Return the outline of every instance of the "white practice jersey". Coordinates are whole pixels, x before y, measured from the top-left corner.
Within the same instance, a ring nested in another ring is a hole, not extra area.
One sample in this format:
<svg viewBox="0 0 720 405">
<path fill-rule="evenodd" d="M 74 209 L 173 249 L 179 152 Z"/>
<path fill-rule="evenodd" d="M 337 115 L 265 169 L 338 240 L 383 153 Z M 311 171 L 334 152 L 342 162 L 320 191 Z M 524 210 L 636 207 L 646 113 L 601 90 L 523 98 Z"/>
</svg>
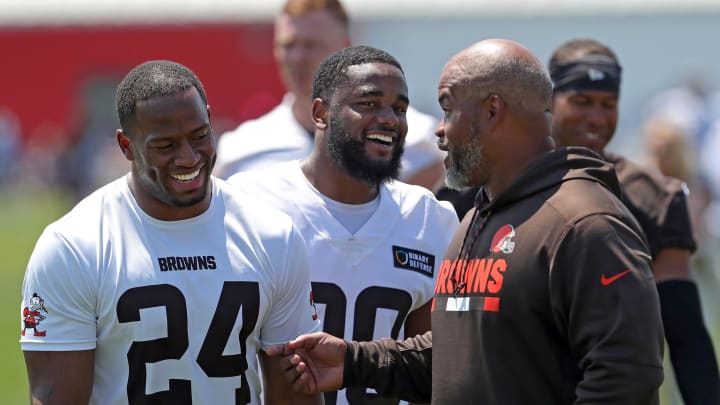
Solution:
<svg viewBox="0 0 720 405">
<path fill-rule="evenodd" d="M 325 331 L 345 339 L 363 341 L 386 337 L 403 338 L 403 326 L 408 314 L 426 304 L 433 298 L 436 276 L 446 249 L 458 225 L 457 217 L 451 206 L 438 202 L 432 194 L 424 188 L 395 181 L 381 185 L 379 205 L 367 222 L 353 235 L 331 214 L 319 192 L 312 186 L 302 172 L 298 161 L 279 163 L 267 170 L 242 173 L 232 176 L 228 181 L 252 196 L 269 203 L 290 215 L 308 245 L 310 271 L 314 298 Z M 337 394 L 337 404 L 347 404 L 349 395 L 354 398 L 349 403 L 385 403 L 358 401 L 358 396 L 365 396 L 362 390 L 343 390 Z"/>
<path fill-rule="evenodd" d="M 169 222 L 150 218 L 137 204 L 128 187 L 125 177 L 103 187 L 82 201 L 65 216 L 47 227 L 37 243 L 27 268 L 23 288 L 21 347 L 26 351 L 71 351 L 95 349 L 95 367 L 91 404 L 147 404 L 152 403 L 193 404 L 260 404 L 260 378 L 256 354 L 261 347 L 288 341 L 300 334 L 321 329 L 311 300 L 306 246 L 288 216 L 274 209 L 253 202 L 221 180 L 213 179 L 212 201 L 208 210 L 195 218 Z"/>
<path fill-rule="evenodd" d="M 293 116 L 291 108 L 294 95 L 287 93 L 280 104 L 268 113 L 256 119 L 247 121 L 234 130 L 220 136 L 218 143 L 218 157 L 214 174 L 226 179 L 237 172 L 264 169 L 276 163 L 302 159 L 310 155 L 314 145 L 313 135 L 301 126 Z M 406 136 L 399 178 L 405 180 L 432 164 L 443 160 L 446 154 L 437 147 L 437 137 L 433 134 L 438 120 L 409 106 L 407 111 L 408 131 Z"/>
</svg>

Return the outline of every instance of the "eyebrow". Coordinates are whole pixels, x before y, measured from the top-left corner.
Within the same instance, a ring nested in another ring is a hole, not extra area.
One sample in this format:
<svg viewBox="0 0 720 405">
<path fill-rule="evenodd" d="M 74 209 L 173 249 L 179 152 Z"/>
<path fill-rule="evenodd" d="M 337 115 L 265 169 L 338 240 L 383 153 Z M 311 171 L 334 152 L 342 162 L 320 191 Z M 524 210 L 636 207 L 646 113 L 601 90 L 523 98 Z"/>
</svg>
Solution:
<svg viewBox="0 0 720 405">
<path fill-rule="evenodd" d="M 384 92 L 383 92 L 379 90 L 369 90 L 361 92 L 358 96 L 361 97 L 380 97 L 384 95 Z M 406 95 L 400 94 L 398 98 L 405 103 L 409 104 L 409 99 Z"/>
</svg>

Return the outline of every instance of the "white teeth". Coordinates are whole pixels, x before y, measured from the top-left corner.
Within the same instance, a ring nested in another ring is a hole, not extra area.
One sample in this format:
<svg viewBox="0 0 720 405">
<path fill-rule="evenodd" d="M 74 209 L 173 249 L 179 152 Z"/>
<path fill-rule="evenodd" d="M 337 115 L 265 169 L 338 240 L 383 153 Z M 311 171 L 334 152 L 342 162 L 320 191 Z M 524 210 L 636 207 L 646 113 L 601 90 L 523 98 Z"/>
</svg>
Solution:
<svg viewBox="0 0 720 405">
<path fill-rule="evenodd" d="M 381 134 L 367 134 L 367 139 L 377 140 L 384 143 L 392 143 L 393 139 L 392 137 L 387 135 Z"/>
<path fill-rule="evenodd" d="M 587 138 L 594 140 L 602 140 L 602 138 L 600 135 L 593 133 L 586 133 L 583 135 Z"/>
<path fill-rule="evenodd" d="M 171 175 L 172 178 L 179 181 L 190 181 L 194 179 L 199 175 L 200 171 L 199 169 L 194 172 L 187 174 L 175 174 Z"/>
</svg>

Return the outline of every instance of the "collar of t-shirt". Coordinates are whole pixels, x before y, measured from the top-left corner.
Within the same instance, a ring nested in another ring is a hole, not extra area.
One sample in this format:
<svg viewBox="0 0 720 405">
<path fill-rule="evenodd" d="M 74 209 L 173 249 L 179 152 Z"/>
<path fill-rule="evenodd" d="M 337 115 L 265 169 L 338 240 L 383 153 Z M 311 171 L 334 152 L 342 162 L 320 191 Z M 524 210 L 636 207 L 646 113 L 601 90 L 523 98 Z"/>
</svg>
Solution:
<svg viewBox="0 0 720 405">
<path fill-rule="evenodd" d="M 318 191 L 314 190 L 320 197 L 324 201 L 326 208 L 336 220 L 348 230 L 351 234 L 355 234 L 370 218 L 379 206 L 380 200 L 380 193 L 372 200 L 366 203 L 360 204 L 347 204 L 336 201 L 329 198 Z"/>
</svg>

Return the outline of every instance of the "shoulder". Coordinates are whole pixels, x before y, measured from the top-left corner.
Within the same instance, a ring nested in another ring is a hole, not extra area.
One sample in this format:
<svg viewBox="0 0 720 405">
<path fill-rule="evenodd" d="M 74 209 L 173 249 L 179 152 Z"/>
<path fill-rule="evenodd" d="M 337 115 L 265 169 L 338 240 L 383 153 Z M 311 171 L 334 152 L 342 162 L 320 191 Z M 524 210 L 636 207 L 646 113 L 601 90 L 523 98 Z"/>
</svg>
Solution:
<svg viewBox="0 0 720 405">
<path fill-rule="evenodd" d="M 69 237 L 76 236 L 84 238 L 86 233 L 97 229 L 105 222 L 112 220 L 112 216 L 117 213 L 118 209 L 124 209 L 127 202 L 126 199 L 130 196 L 126 178 L 123 177 L 103 186 L 90 194 L 79 202 L 67 213 L 59 219 L 47 227 L 60 234 L 66 235 Z"/>
<path fill-rule="evenodd" d="M 654 222 L 659 221 L 674 211 L 687 210 L 687 186 L 680 180 L 664 176 L 658 171 L 640 166 L 623 158 L 617 158 L 614 163 L 623 192 L 623 200 L 645 228 L 649 225 L 645 222 Z"/>
<path fill-rule="evenodd" d="M 288 128 L 293 128 L 294 118 L 290 109 L 282 103 L 264 115 L 260 117 L 243 122 L 236 129 L 223 133 L 219 138 L 219 144 L 218 148 L 235 145 L 240 147 L 239 143 L 242 142 L 244 148 L 252 147 L 252 144 L 248 144 L 248 137 L 260 134 L 267 134 L 271 132 L 281 133 Z M 258 139 L 252 139 L 253 143 L 264 143 L 274 138 L 267 136 L 258 136 Z"/>
<path fill-rule="evenodd" d="M 548 197 L 545 204 L 553 209 L 566 223 L 571 225 L 582 220 L 587 217 L 598 215 L 610 216 L 629 220 L 632 216 L 623 202 L 617 195 L 600 183 L 583 179 L 572 179 L 562 183 L 559 188 Z"/>
<path fill-rule="evenodd" d="M 252 183 L 241 181 L 244 177 L 238 175 L 232 177 L 236 183 L 232 184 L 215 177 L 215 183 L 218 188 L 218 194 L 222 199 L 224 203 L 225 215 L 234 218 L 239 218 L 243 225 L 263 233 L 267 232 L 274 233 L 279 230 L 281 234 L 287 234 L 292 227 L 292 222 L 289 216 L 280 210 L 267 203 L 253 192 L 253 188 L 247 185 Z M 244 184 L 248 187 L 239 187 L 237 182 Z M 261 184 L 256 181 L 252 184 Z"/>
<path fill-rule="evenodd" d="M 100 188 L 82 200 L 66 214 L 46 227 L 39 238 L 34 248 L 28 268 L 42 268 L 48 266 L 54 266 L 77 269 L 94 264 L 100 259 L 99 255 L 107 241 L 107 235 L 122 232 L 118 227 L 123 226 L 121 210 L 127 210 L 127 198 L 131 196 L 124 177 Z"/>
<path fill-rule="evenodd" d="M 296 186 L 298 180 L 295 172 L 299 170 L 299 164 L 297 160 L 282 162 L 270 165 L 268 168 L 239 172 L 231 176 L 227 179 L 227 183 L 238 189 L 245 191 L 246 193 L 261 192 L 261 193 L 268 192 L 275 194 L 281 194 Z"/>
<path fill-rule="evenodd" d="M 673 194 L 684 191 L 684 183 L 679 180 L 665 176 L 655 169 L 641 166 L 618 155 L 609 155 L 609 161 L 614 164 L 618 177 L 623 188 L 624 193 L 630 196 L 638 195 L 642 195 L 653 198 L 664 195 Z"/>
<path fill-rule="evenodd" d="M 452 217 L 457 223 L 457 215 L 451 203 L 444 201 L 439 201 L 432 192 L 423 187 L 409 184 L 396 180 L 383 184 L 389 194 L 399 207 L 402 214 L 407 215 L 414 212 L 421 212 L 447 220 Z"/>
</svg>

